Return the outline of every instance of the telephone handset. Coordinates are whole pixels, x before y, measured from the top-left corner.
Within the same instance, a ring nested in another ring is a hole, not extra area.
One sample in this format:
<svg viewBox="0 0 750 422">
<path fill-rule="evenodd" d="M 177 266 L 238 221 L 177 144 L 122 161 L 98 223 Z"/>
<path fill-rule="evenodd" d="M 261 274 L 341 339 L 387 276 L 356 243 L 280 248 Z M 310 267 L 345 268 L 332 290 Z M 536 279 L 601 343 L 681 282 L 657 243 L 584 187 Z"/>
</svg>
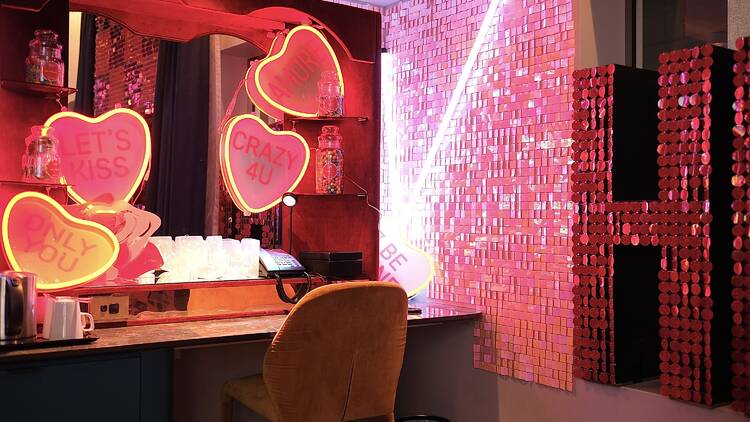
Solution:
<svg viewBox="0 0 750 422">
<path fill-rule="evenodd" d="M 272 276 L 277 273 L 284 275 L 294 273 L 299 274 L 305 272 L 305 268 L 291 255 L 281 250 L 276 249 L 272 250 L 266 250 L 261 248 L 259 253 L 260 263 L 260 276 Z"/>
<path fill-rule="evenodd" d="M 285 302 L 294 304 L 298 302 L 305 294 L 311 290 L 312 284 L 311 278 L 302 265 L 292 256 L 282 250 L 266 250 L 261 248 L 259 253 L 260 263 L 260 275 L 266 277 L 277 279 L 276 287 L 277 293 L 281 300 Z M 290 298 L 284 289 L 283 280 L 284 276 L 289 277 L 307 277 L 307 283 L 292 285 L 296 295 Z"/>
</svg>

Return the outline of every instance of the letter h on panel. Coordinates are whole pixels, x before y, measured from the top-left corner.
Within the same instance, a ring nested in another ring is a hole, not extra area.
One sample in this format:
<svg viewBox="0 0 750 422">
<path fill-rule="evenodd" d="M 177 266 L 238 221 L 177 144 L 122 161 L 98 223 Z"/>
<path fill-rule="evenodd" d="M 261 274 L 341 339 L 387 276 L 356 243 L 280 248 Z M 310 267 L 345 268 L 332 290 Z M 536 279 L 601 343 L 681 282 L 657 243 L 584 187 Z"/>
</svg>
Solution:
<svg viewBox="0 0 750 422">
<path fill-rule="evenodd" d="M 613 384 L 629 383 L 659 376 L 661 393 L 678 399 L 708 404 L 725 399 L 728 392 L 728 317 L 731 215 L 731 117 L 731 63 L 730 51 L 709 46 L 662 54 L 659 73 L 611 65 L 574 72 L 573 159 L 571 181 L 576 214 L 573 226 L 573 266 L 575 289 L 574 373 L 579 378 Z"/>
</svg>

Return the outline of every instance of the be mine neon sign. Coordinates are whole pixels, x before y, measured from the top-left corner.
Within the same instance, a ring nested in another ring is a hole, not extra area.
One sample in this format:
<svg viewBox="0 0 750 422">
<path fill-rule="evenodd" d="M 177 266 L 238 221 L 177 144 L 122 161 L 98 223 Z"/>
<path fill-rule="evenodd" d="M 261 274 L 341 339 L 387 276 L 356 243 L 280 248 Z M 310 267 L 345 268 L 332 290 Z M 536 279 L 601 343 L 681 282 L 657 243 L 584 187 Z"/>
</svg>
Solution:
<svg viewBox="0 0 750 422">
<path fill-rule="evenodd" d="M 68 195 L 79 204 L 101 200 L 109 202 L 118 200 L 129 201 L 134 195 L 144 178 L 150 164 L 151 154 L 151 143 L 149 127 L 141 115 L 129 109 L 119 108 L 93 118 L 73 112 L 61 112 L 53 115 L 46 121 L 45 126 L 55 128 L 55 135 L 59 141 L 59 150 L 61 158 L 61 173 L 65 183 L 69 183 Z"/>
<path fill-rule="evenodd" d="M 259 63 L 254 73 L 254 82 L 258 92 L 262 98 L 274 107 L 288 114 L 301 117 L 315 117 L 318 109 L 318 88 L 317 84 L 323 72 L 328 71 L 335 71 L 340 81 L 342 96 L 344 92 L 343 76 L 338 60 L 333 49 L 321 32 L 310 26 L 302 25 L 291 30 L 284 40 L 283 45 L 278 53 L 270 55 Z M 248 95 L 252 95 L 254 90 L 248 90 Z"/>
<path fill-rule="evenodd" d="M 408 297 L 412 297 L 428 286 L 434 276 L 434 262 L 432 258 L 420 249 L 414 246 L 406 240 L 398 226 L 390 219 L 382 218 L 379 227 L 379 272 L 378 279 L 382 281 L 391 281 L 400 284 L 407 293 Z"/>
<path fill-rule="evenodd" d="M 246 114 L 233 117 L 228 123 L 220 141 L 220 167 L 225 184 L 235 204 L 245 213 L 257 213 L 268 209 L 278 204 L 283 194 L 294 190 L 301 180 L 308 165 L 310 153 L 308 145 L 302 136 L 292 131 L 274 131 L 255 115 Z"/>
<path fill-rule="evenodd" d="M 32 272 L 38 275 L 37 288 L 45 291 L 64 289 L 84 284 L 97 278 L 106 272 L 114 263 L 119 253 L 119 242 L 112 232 L 100 224 L 74 217 L 50 197 L 37 192 L 22 192 L 12 198 L 5 209 L 2 219 L 2 233 L 3 251 L 8 262 L 14 270 Z"/>
</svg>

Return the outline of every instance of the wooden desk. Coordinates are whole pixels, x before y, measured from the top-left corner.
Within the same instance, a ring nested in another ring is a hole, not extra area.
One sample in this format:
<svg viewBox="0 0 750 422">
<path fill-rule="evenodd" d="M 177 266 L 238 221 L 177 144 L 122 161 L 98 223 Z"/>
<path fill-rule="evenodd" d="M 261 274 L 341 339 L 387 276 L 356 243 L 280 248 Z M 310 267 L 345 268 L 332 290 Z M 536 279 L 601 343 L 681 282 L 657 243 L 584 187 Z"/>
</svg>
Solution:
<svg viewBox="0 0 750 422">
<path fill-rule="evenodd" d="M 173 356 L 175 348 L 216 346 L 255 341 L 270 341 L 284 322 L 285 315 L 255 317 L 113 328 L 96 330 L 99 340 L 87 345 L 20 350 L 0 353 L 0 391 L 19 393 L 0 394 L 0 407 L 11 420 L 50 420 L 105 419 L 109 422 L 131 422 L 137 420 L 144 422 L 172 420 L 172 404 Z M 409 315 L 408 328 L 479 318 L 481 312 L 432 301 L 414 304 L 423 311 L 418 315 Z"/>
</svg>

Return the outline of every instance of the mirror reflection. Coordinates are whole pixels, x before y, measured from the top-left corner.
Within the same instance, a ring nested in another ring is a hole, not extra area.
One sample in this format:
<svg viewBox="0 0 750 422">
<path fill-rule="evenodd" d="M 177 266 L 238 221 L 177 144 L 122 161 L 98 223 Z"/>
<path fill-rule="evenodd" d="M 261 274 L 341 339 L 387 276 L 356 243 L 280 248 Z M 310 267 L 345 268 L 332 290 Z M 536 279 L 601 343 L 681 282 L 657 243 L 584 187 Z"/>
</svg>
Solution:
<svg viewBox="0 0 750 422">
<path fill-rule="evenodd" d="M 218 153 L 219 128 L 225 115 L 254 114 L 273 127 L 279 123 L 255 107 L 245 93 L 243 83 L 247 69 L 253 62 L 266 56 L 267 52 L 246 41 L 228 35 L 209 35 L 184 43 L 141 36 L 107 17 L 71 11 L 70 22 L 67 84 L 78 91 L 69 97 L 68 109 L 90 116 L 98 116 L 110 110 L 122 107 L 134 110 L 145 118 L 150 130 L 152 142 L 151 166 L 142 185 L 137 191 L 132 202 L 135 207 L 160 216 L 161 224 L 151 241 L 165 260 L 162 269 L 139 277 L 141 283 L 234 279 L 258 278 L 258 248 L 275 248 L 280 242 L 280 213 L 278 207 L 257 214 L 245 215 L 237 209 L 223 185 L 215 157 Z"/>
</svg>

